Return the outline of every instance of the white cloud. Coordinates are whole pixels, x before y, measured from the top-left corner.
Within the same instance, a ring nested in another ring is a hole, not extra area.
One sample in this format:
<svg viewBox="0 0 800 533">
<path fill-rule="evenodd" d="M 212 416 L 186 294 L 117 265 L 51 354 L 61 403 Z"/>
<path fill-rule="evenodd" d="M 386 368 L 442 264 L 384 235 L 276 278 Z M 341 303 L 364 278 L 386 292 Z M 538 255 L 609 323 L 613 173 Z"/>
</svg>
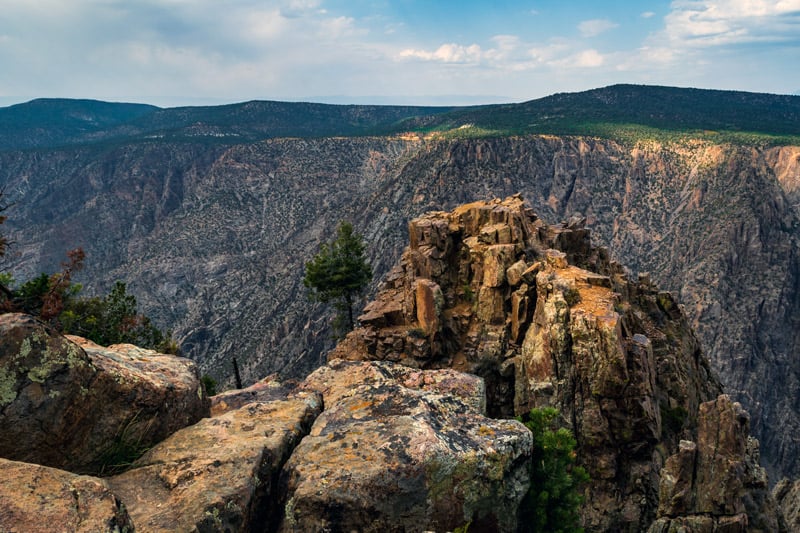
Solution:
<svg viewBox="0 0 800 533">
<path fill-rule="evenodd" d="M 665 36 L 675 46 L 681 47 L 688 46 L 700 47 L 763 42 L 798 42 L 800 38 L 800 0 L 676 0 L 671 5 L 672 10 L 665 18 Z"/>
<path fill-rule="evenodd" d="M 643 18 L 648 19 L 653 17 L 654 15 L 655 17 L 655 13 L 651 11 L 648 11 L 641 13 L 640 17 Z"/>
<path fill-rule="evenodd" d="M 592 19 L 583 21 L 578 25 L 578 29 L 583 37 L 588 38 L 594 37 L 617 27 L 617 24 L 607 19 Z"/>
<path fill-rule="evenodd" d="M 575 61 L 574 66 L 581 68 L 594 68 L 602 66 L 604 63 L 604 57 L 597 51 L 593 49 L 587 49 L 574 56 Z"/>
<path fill-rule="evenodd" d="M 405 49 L 399 52 L 398 57 L 402 59 L 414 59 L 446 63 L 479 63 L 483 57 L 483 53 L 480 46 L 476 44 L 465 46 L 452 43 L 448 43 L 442 45 L 434 51 L 429 51 L 417 49 Z"/>
</svg>

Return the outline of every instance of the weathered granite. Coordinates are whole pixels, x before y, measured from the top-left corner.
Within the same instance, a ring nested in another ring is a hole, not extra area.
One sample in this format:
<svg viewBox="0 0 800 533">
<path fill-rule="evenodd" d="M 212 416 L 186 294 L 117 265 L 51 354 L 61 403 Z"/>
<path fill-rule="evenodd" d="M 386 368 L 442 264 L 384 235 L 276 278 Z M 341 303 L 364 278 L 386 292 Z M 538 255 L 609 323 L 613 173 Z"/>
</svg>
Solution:
<svg viewBox="0 0 800 533">
<path fill-rule="evenodd" d="M 0 314 L 0 457 L 61 468 L 82 473 L 100 472 L 119 466 L 117 462 L 132 460 L 131 454 L 141 451 L 208 414 L 208 400 L 201 387 L 196 365 L 188 359 L 162 354 L 128 345 L 120 345 L 104 348 L 80 338 L 62 336 L 32 317 L 20 314 Z"/>
<path fill-rule="evenodd" d="M 178 432 L 146 453 L 126 472 L 108 479 L 108 483 L 124 502 L 138 530 L 153 532 L 196 531 L 265 531 L 273 529 L 280 515 L 275 503 L 280 498 L 275 488 L 278 474 L 295 447 L 307 433 L 322 407 L 319 395 L 312 393 L 300 393 L 288 399 L 265 402 L 254 402 L 212 418 L 207 418 Z"/>
<path fill-rule="evenodd" d="M 0 459 L 0 532 L 16 533 L 134 533 L 133 524 L 125 507 L 102 479 L 70 473 L 62 470 L 26 463 Z"/>
<path fill-rule="evenodd" d="M 311 375 L 301 387 L 321 391 L 327 408 L 286 464 L 281 480 L 285 514 L 279 531 L 449 531 L 468 525 L 474 531 L 516 531 L 517 509 L 529 486 L 528 467 L 532 444 L 531 433 L 517 421 L 488 419 L 480 411 L 484 404 L 482 381 L 477 377 L 449 370 L 420 371 L 390 363 L 364 363 L 333 361 Z"/>
</svg>

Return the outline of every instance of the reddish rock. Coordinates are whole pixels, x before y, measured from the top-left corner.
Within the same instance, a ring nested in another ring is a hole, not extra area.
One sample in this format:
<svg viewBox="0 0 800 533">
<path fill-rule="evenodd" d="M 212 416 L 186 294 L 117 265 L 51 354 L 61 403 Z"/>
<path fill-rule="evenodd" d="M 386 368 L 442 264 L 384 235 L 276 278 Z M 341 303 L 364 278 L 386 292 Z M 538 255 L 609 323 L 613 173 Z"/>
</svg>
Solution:
<svg viewBox="0 0 800 533">
<path fill-rule="evenodd" d="M 285 491 L 285 515 L 279 531 L 450 531 L 467 525 L 477 531 L 517 531 L 516 513 L 529 484 L 527 462 L 533 441 L 530 432 L 517 421 L 488 419 L 478 410 L 484 406 L 482 379 L 450 370 L 420 371 L 388 363 L 353 363 L 334 361 L 310 375 L 301 388 L 320 390 L 327 408 L 286 464 L 281 481 Z"/>
<path fill-rule="evenodd" d="M 133 532 L 133 525 L 125 507 L 102 479 L 75 474 L 43 466 L 0 459 L 0 531 L 27 533 L 106 533 Z"/>
<path fill-rule="evenodd" d="M 417 321 L 420 327 L 424 332 L 426 336 L 430 336 L 438 331 L 440 323 L 440 315 L 443 304 L 443 298 L 441 289 L 438 284 L 426 279 L 422 278 L 416 280 L 416 287 L 415 296 Z"/>
<path fill-rule="evenodd" d="M 207 418 L 178 432 L 146 453 L 126 472 L 107 480 L 109 484 L 125 503 L 137 530 L 152 532 L 199 531 L 266 531 L 274 527 L 279 515 L 275 483 L 282 466 L 311 426 L 321 409 L 319 395 L 304 393 L 288 399 L 265 402 L 255 402 L 213 418 Z"/>
</svg>

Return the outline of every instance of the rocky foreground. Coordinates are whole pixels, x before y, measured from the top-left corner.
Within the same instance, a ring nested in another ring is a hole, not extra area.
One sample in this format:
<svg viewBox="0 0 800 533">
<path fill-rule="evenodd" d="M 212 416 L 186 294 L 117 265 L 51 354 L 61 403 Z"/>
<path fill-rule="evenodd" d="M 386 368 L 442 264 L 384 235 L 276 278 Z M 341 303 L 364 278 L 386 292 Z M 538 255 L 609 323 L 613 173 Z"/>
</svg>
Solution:
<svg viewBox="0 0 800 533">
<path fill-rule="evenodd" d="M 469 531 L 518 531 L 520 505 L 530 484 L 531 432 L 512 417 L 535 407 L 554 406 L 577 439 L 578 462 L 591 474 L 581 518 L 587 531 L 789 531 L 797 517 L 797 485 L 783 481 L 771 495 L 745 410 L 723 393 L 680 307 L 644 277 L 631 282 L 603 249 L 593 248 L 580 219 L 554 227 L 543 223 L 517 196 L 424 215 L 409 224 L 410 244 L 355 330 L 329 354 L 329 361 L 293 387 L 268 378 L 247 389 L 205 398 L 194 363 L 128 346 L 102 348 L 76 338 L 66 339 L 25 315 L 0 315 L 0 476 L 0 531 L 451 531 L 469 525 Z"/>
</svg>

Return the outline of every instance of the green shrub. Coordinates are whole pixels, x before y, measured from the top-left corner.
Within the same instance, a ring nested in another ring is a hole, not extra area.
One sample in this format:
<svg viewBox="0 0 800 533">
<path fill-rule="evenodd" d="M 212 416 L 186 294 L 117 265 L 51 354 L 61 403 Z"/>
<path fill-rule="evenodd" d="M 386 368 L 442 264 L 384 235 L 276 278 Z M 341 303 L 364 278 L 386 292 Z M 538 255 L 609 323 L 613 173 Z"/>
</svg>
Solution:
<svg viewBox="0 0 800 533">
<path fill-rule="evenodd" d="M 520 420 L 532 431 L 534 442 L 531 466 L 531 486 L 521 506 L 519 530 L 527 532 L 579 532 L 584 530 L 579 526 L 579 510 L 583 500 L 581 493 L 582 488 L 589 478 L 585 470 L 575 464 L 575 454 L 576 440 L 568 429 L 557 427 L 558 411 L 553 408 L 532 409 L 529 414 Z"/>
<path fill-rule="evenodd" d="M 201 378 L 201 381 L 207 396 L 215 396 L 217 393 L 217 381 L 208 374 L 204 374 Z"/>
</svg>

